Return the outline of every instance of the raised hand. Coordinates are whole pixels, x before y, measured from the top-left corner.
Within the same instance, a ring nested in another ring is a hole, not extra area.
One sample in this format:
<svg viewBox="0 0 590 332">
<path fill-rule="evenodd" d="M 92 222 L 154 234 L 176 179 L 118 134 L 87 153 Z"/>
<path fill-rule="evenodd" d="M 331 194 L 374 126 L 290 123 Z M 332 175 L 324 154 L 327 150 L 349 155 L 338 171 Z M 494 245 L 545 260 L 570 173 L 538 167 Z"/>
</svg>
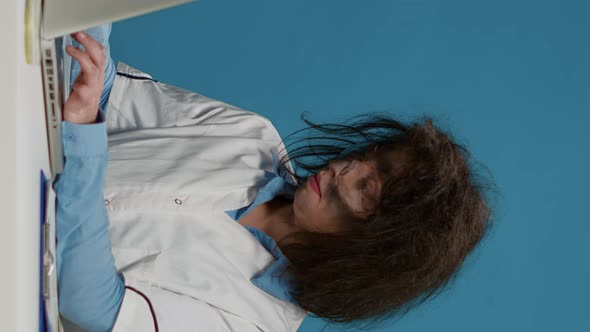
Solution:
<svg viewBox="0 0 590 332">
<path fill-rule="evenodd" d="M 66 47 L 66 52 L 80 64 L 81 71 L 72 85 L 72 90 L 68 99 L 65 104 L 62 118 L 66 121 L 78 124 L 89 124 L 95 122 L 98 114 L 99 104 L 104 82 L 104 69 L 106 60 L 104 47 L 91 36 L 83 32 L 78 32 L 71 35 L 77 41 L 84 46 L 85 50 L 71 46 Z"/>
</svg>

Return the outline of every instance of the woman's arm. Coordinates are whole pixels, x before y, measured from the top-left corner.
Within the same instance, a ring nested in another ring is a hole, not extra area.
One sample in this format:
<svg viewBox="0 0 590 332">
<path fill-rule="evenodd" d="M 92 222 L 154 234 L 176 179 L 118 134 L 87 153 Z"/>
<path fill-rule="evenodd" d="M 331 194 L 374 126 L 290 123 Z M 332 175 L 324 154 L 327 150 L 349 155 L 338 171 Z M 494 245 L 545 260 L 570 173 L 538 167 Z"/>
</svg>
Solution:
<svg viewBox="0 0 590 332">
<path fill-rule="evenodd" d="M 105 56 L 103 47 L 89 35 L 78 33 L 72 36 L 83 45 L 87 50 L 68 48 L 68 53 L 80 63 L 81 71 L 72 88 L 72 92 L 64 108 L 64 121 L 62 125 L 62 139 L 64 148 L 65 164 L 63 173 L 58 176 L 54 185 L 57 195 L 56 224 L 59 301 L 60 314 L 87 331 L 106 331 L 112 328 L 121 305 L 125 288 L 122 278 L 117 273 L 114 263 L 108 229 L 109 225 L 108 216 L 103 200 L 103 189 L 104 174 L 108 160 L 108 154 L 104 114 L 98 107 L 103 85 Z"/>
</svg>

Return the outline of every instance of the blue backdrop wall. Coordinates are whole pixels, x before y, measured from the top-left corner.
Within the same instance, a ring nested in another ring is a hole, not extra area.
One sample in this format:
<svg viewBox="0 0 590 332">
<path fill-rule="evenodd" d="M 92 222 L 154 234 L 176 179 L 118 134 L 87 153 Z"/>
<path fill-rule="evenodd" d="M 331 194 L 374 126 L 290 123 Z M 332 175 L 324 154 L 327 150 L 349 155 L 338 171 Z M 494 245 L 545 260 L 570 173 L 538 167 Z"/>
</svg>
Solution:
<svg viewBox="0 0 590 332">
<path fill-rule="evenodd" d="M 454 286 L 435 300 L 400 319 L 370 331 L 482 331 L 580 331 L 588 328 L 590 263 L 589 175 L 590 163 L 588 123 L 590 119 L 590 1 L 505 0 L 396 0 L 348 1 L 204 0 L 119 23 L 113 25 L 111 40 L 112 57 L 152 74 L 155 78 L 261 114 L 272 120 L 282 137 L 304 126 L 299 115 L 308 110 L 311 121 L 336 121 L 368 111 L 386 111 L 408 118 L 427 113 L 469 148 L 475 158 L 489 166 L 503 195 L 497 205 L 495 229 L 468 262 Z M 299 331 L 320 331 L 326 324 L 318 319 L 307 318 Z M 327 326 L 326 332 L 345 330 L 346 326 Z"/>
</svg>

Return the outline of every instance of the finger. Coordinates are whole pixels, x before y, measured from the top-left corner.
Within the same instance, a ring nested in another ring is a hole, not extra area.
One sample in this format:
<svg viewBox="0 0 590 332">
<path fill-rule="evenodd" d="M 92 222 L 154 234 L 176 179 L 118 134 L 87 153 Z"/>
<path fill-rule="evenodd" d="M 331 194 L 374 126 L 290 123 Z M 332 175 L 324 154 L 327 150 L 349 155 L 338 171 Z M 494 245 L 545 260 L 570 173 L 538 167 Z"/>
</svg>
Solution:
<svg viewBox="0 0 590 332">
<path fill-rule="evenodd" d="M 81 69 L 82 73 L 86 73 L 91 75 L 95 74 L 98 69 L 91 59 L 88 53 L 78 48 L 71 46 L 66 46 L 66 52 L 75 59 L 79 62 Z"/>
<path fill-rule="evenodd" d="M 90 35 L 84 32 L 79 32 L 72 34 L 72 37 L 84 46 L 84 47 L 89 54 L 92 60 L 96 65 L 100 67 L 104 65 L 105 59 L 105 49 L 103 45 L 97 41 Z"/>
<path fill-rule="evenodd" d="M 90 35 L 84 32 L 78 32 L 71 35 L 77 41 L 84 46 L 86 50 L 89 54 L 91 59 L 96 65 L 98 67 L 102 69 L 105 63 L 105 50 L 104 46 L 97 41 Z"/>
</svg>

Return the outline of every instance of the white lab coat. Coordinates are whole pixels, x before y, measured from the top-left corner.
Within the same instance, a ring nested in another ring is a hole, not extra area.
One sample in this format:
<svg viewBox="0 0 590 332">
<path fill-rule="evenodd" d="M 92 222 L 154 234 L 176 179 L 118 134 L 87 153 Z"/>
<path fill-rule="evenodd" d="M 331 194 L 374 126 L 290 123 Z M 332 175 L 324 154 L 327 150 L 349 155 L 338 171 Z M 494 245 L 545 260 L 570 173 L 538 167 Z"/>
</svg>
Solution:
<svg viewBox="0 0 590 332">
<path fill-rule="evenodd" d="M 284 145 L 278 133 L 269 120 L 255 113 L 173 86 L 148 80 L 118 76 L 114 83 L 108 104 L 107 121 L 110 160 L 106 174 L 104 193 L 111 224 L 111 241 L 117 269 L 124 274 L 126 285 L 134 287 L 149 298 L 156 316 L 160 331 L 240 331 L 266 331 L 271 332 L 296 331 L 307 314 L 296 305 L 280 300 L 259 289 L 250 282 L 251 278 L 275 260 L 249 231 L 224 212 L 240 208 L 253 202 L 259 189 L 273 177 L 273 153 L 278 154 Z M 113 331 L 154 331 L 154 325 L 147 300 L 128 288 Z M 121 63 L 117 71 L 136 77 L 151 78 L 147 74 Z"/>
</svg>

